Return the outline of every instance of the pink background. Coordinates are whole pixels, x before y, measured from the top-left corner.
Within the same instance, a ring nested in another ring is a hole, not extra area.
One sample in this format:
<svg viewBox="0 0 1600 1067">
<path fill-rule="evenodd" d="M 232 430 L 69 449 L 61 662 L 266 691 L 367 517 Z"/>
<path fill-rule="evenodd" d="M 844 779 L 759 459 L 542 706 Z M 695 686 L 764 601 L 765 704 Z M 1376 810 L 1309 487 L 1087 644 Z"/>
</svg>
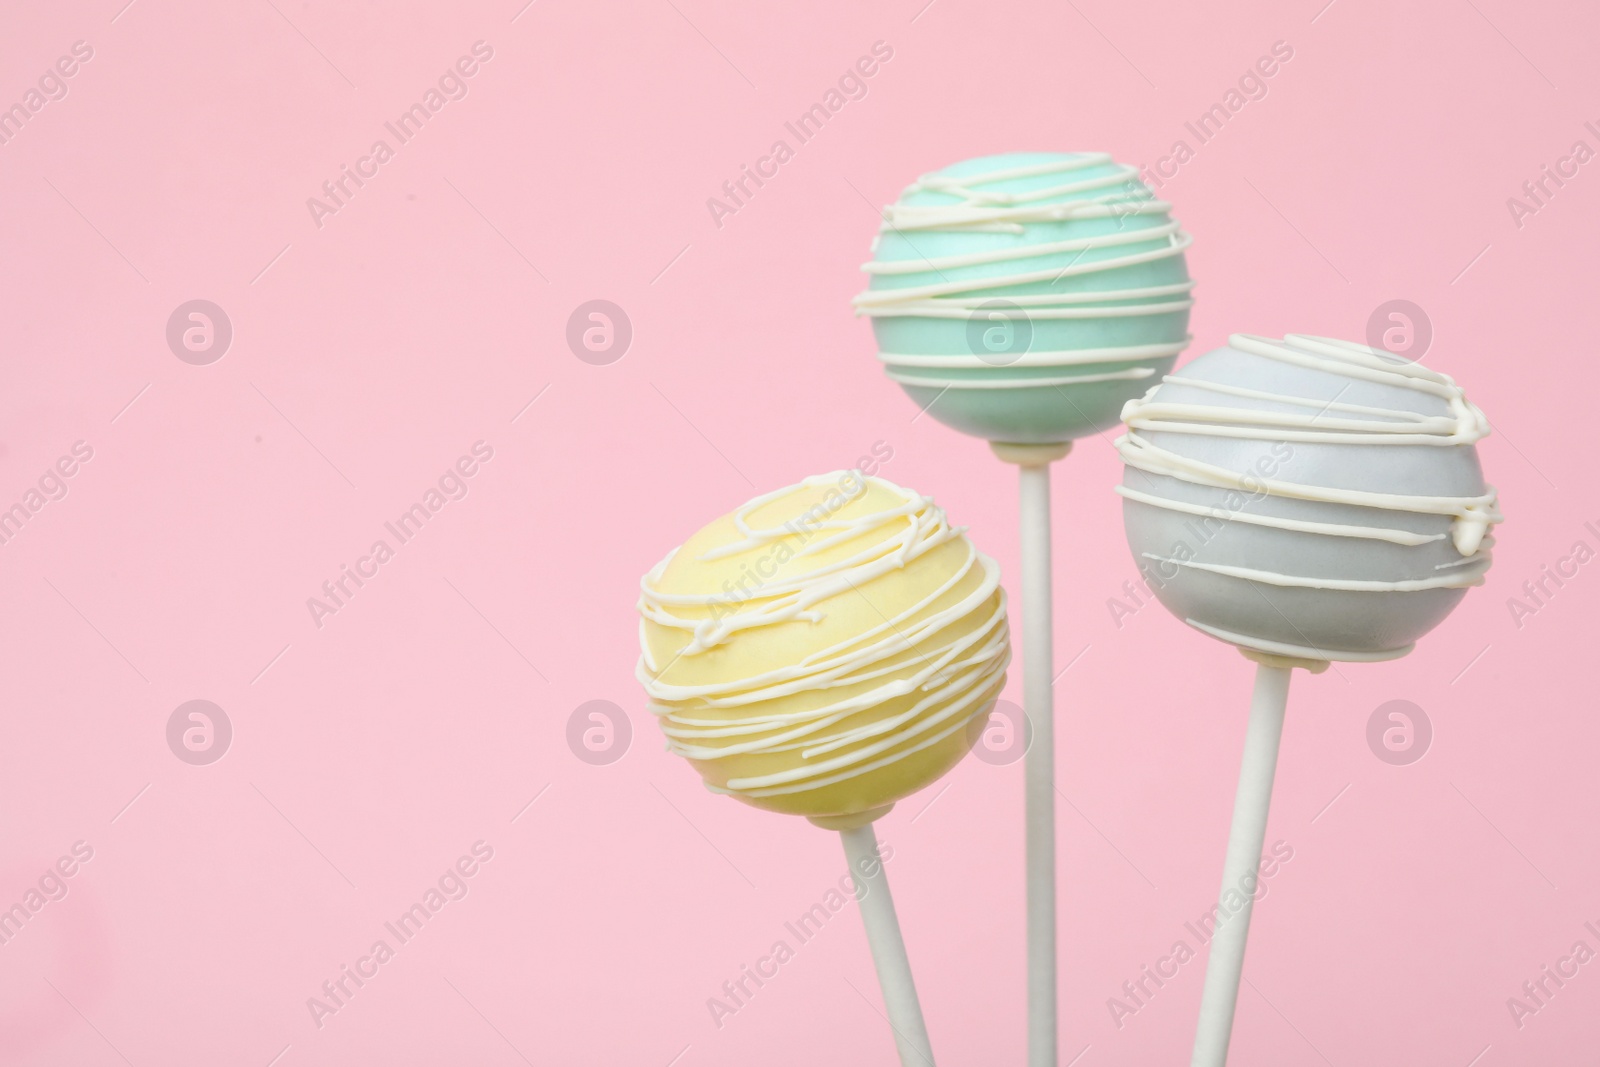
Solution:
<svg viewBox="0 0 1600 1067">
<path fill-rule="evenodd" d="M 1589 563 L 1519 629 L 1506 602 L 1581 539 L 1600 548 L 1592 457 L 1594 246 L 1600 174 L 1591 163 L 1519 228 L 1505 202 L 1600 120 L 1593 5 L 1355 0 L 1228 4 L 732 3 L 678 0 L 367 4 L 102 0 L 7 7 L 0 19 L 0 105 L 19 100 L 80 39 L 94 55 L 0 151 L 5 387 L 0 393 L 0 508 L 16 502 L 80 439 L 94 455 L 0 552 L 6 706 L 0 762 L 0 907 L 10 906 L 80 839 L 94 855 L 0 952 L 0 1061 L 22 1064 L 787 1064 L 892 1062 L 870 958 L 852 905 L 719 1030 L 705 1005 L 842 874 L 831 836 L 712 796 L 660 744 L 633 679 L 637 577 L 699 525 L 754 495 L 892 446 L 883 475 L 932 494 L 1015 576 L 1015 473 L 916 409 L 878 370 L 869 328 L 848 310 L 881 206 L 915 175 L 967 156 L 1019 149 L 1098 149 L 1152 164 L 1279 39 L 1295 56 L 1162 190 L 1194 237 L 1194 355 L 1238 330 L 1363 336 L 1372 309 L 1399 297 L 1423 306 L 1436 332 L 1427 363 L 1459 377 L 1496 425 L 1481 455 L 1508 514 L 1491 579 L 1407 660 L 1296 677 L 1269 837 L 1295 848 L 1258 911 L 1234 1040 L 1236 1064 L 1568 1064 L 1600 1037 L 1600 963 L 1589 963 L 1519 1029 L 1505 1002 L 1600 923 L 1592 659 L 1600 564 Z M 1091 437 L 1056 472 L 1058 665 L 1059 747 L 1063 1064 L 1186 1063 L 1204 961 L 1190 963 L 1119 1030 L 1106 1004 L 1215 900 L 1251 677 L 1247 662 L 1153 607 L 1116 626 L 1106 603 L 1135 572 L 1122 539 L 1109 440 Z M 945 1064 L 1020 1063 L 1024 1049 L 1020 767 L 969 762 L 879 824 L 935 1047 Z M 895 54 L 852 101 L 720 230 L 704 204 L 881 39 Z M 320 629 L 305 604 L 480 439 L 494 459 Z M 306 1004 L 478 840 L 494 851 L 453 901 L 319 1029 Z M 480 39 L 494 50 L 466 87 L 319 229 L 305 204 Z M 1421 762 L 1391 767 L 1367 748 L 1367 717 L 1391 698 L 1422 706 L 1436 734 Z M 620 762 L 592 767 L 567 748 L 568 716 L 596 698 L 626 708 L 635 742 Z M 635 333 L 620 362 L 587 365 L 564 342 L 568 315 L 592 298 L 621 305 Z M 167 317 L 192 298 L 220 304 L 235 334 L 221 361 L 190 366 L 167 348 Z M 192 767 L 167 748 L 167 718 L 192 698 L 221 705 L 235 734 L 221 761 Z"/>
</svg>

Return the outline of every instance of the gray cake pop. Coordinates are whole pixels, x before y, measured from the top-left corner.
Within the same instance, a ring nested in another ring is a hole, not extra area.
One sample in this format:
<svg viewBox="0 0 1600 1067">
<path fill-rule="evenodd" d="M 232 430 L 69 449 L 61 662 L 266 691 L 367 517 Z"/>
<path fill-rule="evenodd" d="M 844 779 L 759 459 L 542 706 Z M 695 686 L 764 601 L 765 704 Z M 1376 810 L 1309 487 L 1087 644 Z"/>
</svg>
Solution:
<svg viewBox="0 0 1600 1067">
<path fill-rule="evenodd" d="M 1192 627 L 1250 650 L 1309 660 L 1382 660 L 1403 655 L 1454 608 L 1470 586 L 1480 584 L 1491 562 L 1489 527 L 1499 521 L 1495 490 L 1484 482 L 1473 443 L 1490 432 L 1485 418 L 1450 377 L 1359 344 L 1299 335 L 1276 340 L 1235 333 L 1228 344 L 1195 360 L 1123 409 L 1127 433 L 1116 442 L 1126 466 L 1121 493 L 1128 541 L 1147 584 L 1166 607 Z"/>
</svg>

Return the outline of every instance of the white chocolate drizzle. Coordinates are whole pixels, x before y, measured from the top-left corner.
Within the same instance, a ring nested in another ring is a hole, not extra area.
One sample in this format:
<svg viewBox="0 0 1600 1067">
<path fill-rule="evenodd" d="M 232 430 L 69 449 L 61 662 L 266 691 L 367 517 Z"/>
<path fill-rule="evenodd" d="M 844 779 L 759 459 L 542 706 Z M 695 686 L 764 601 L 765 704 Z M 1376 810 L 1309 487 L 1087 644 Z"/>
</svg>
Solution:
<svg viewBox="0 0 1600 1067">
<path fill-rule="evenodd" d="M 1228 343 L 1236 350 L 1304 368 L 1418 392 L 1446 401 L 1447 414 L 1425 415 L 1409 410 L 1330 401 L 1209 382 L 1174 374 L 1163 380 L 1227 397 L 1268 401 L 1305 412 L 1159 400 L 1156 388 L 1125 405 L 1122 416 L 1128 430 L 1115 444 L 1127 466 L 1198 485 L 1284 498 L 1429 516 L 1451 516 L 1450 539 L 1461 558 L 1433 566 L 1431 576 L 1390 581 L 1307 576 L 1144 553 L 1148 559 L 1277 586 L 1354 591 L 1404 592 L 1479 585 L 1491 562 L 1489 527 L 1501 520 L 1493 487 L 1476 496 L 1405 494 L 1318 486 L 1233 471 L 1155 445 L 1141 434 L 1155 432 L 1295 443 L 1451 447 L 1470 445 L 1489 434 L 1489 423 L 1449 376 L 1350 342 L 1292 334 L 1281 341 L 1235 333 Z M 1413 547 L 1444 539 L 1444 533 L 1424 534 L 1401 528 L 1298 519 L 1210 507 L 1173 499 L 1123 485 L 1115 488 L 1124 498 L 1173 511 L 1303 533 L 1376 540 Z"/>
<path fill-rule="evenodd" d="M 1004 672 L 1010 656 L 1004 597 L 996 562 L 978 552 L 932 500 L 879 479 L 839 471 L 752 499 L 733 515 L 742 538 L 708 552 L 702 559 L 726 558 L 792 539 L 804 542 L 788 559 L 799 559 L 862 537 L 869 543 L 854 554 L 804 571 L 791 565 L 733 603 L 726 594 L 668 594 L 657 587 L 675 549 L 641 580 L 641 656 L 636 673 L 663 728 L 669 750 L 693 761 L 797 751 L 805 762 L 781 772 L 728 780 L 726 789 L 708 784 L 713 791 L 762 798 L 819 789 L 887 766 L 950 737 L 986 709 L 985 695 Z M 644 629 L 645 621 L 686 632 L 686 640 L 673 659 L 698 656 L 756 628 L 824 619 L 821 603 L 852 592 L 872 604 L 869 582 L 906 566 L 949 541 L 961 541 L 967 554 L 955 572 L 893 618 L 874 610 L 882 622 L 795 662 L 754 675 L 693 686 L 663 681 L 667 668 L 654 661 Z M 829 518 L 843 506 L 800 512 L 776 527 L 754 527 L 748 519 L 755 510 L 804 488 L 852 485 L 845 499 L 854 500 L 870 484 L 891 492 L 900 503 L 863 514 Z M 915 697 L 909 707 L 863 724 L 840 725 L 860 712 L 909 694 Z M 763 710 L 766 702 L 803 693 L 820 695 L 798 711 Z M 954 604 L 932 608 L 975 570 L 982 576 L 976 587 Z M 947 632 L 990 604 L 998 592 L 998 604 L 980 624 L 961 634 Z M 827 690 L 847 688 L 860 691 L 829 701 Z M 744 708 L 741 716 L 705 715 L 705 711 Z"/>
<path fill-rule="evenodd" d="M 945 280 L 915 286 L 865 290 L 852 300 L 858 313 L 874 317 L 970 318 L 989 302 L 1002 299 L 1030 320 L 1120 318 L 1185 312 L 1192 306 L 1193 281 L 1129 288 L 1068 292 L 995 295 L 994 290 L 1088 275 L 1181 256 L 1193 241 L 1173 219 L 1154 225 L 1077 238 L 989 249 L 963 254 L 868 262 L 861 269 L 878 277 L 933 272 Z M 1132 166 L 1117 164 L 1106 153 L 1085 153 L 1063 160 L 958 177 L 936 174 L 922 176 L 903 195 L 929 190 L 959 198 L 955 203 L 931 205 L 897 203 L 886 208 L 874 253 L 883 232 L 1024 233 L 1029 223 L 1055 223 L 1081 219 L 1168 215 L 1171 204 L 1155 198 Z M 1028 351 L 1021 360 L 989 362 L 975 357 L 880 352 L 890 378 L 904 385 L 961 389 L 1021 388 L 1149 378 L 1156 372 L 1147 366 L 1104 372 L 1034 376 L 906 373 L 903 366 L 969 371 L 1002 366 L 1047 369 L 1069 368 L 1089 363 L 1139 363 L 1175 356 L 1189 341 L 1187 335 L 1181 342 L 1101 348 Z M 1010 193 L 989 188 L 996 182 L 1059 173 L 1069 180 L 1038 189 Z M 944 270 L 1017 262 L 1016 270 L 978 278 L 944 279 Z M 1066 265 L 1027 265 L 1021 262 L 1073 254 Z M 1071 178 L 1074 172 L 1109 165 L 1113 172 L 1090 178 Z M 1122 247 L 1154 244 L 1159 247 L 1117 252 Z M 1116 253 L 1083 261 L 1086 254 Z"/>
</svg>

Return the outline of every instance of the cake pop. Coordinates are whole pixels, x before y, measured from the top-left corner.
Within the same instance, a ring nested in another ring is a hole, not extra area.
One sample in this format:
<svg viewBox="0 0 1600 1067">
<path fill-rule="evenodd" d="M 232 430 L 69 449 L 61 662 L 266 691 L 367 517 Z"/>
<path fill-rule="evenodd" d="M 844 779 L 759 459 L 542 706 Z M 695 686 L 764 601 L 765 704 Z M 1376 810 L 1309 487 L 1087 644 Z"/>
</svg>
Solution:
<svg viewBox="0 0 1600 1067">
<path fill-rule="evenodd" d="M 871 317 L 883 364 L 921 409 L 963 433 L 1012 444 L 1053 444 L 1078 438 L 1115 424 L 1121 404 L 1144 391 L 1152 377 L 1167 370 L 1186 343 L 1191 288 L 1183 253 L 1192 241 L 1132 168 L 1103 153 L 1018 153 L 967 160 L 916 180 L 885 210 L 872 261 L 862 267 L 873 280 L 854 302 L 858 312 Z"/>
<path fill-rule="evenodd" d="M 998 569 L 930 499 L 854 470 L 823 475 L 757 498 L 699 531 L 644 576 L 640 601 L 642 654 L 637 673 L 672 751 L 688 759 L 711 789 L 768 811 L 806 816 L 818 825 L 841 832 L 853 873 L 860 875 L 862 909 L 901 1058 L 907 1065 L 933 1063 L 923 1022 L 871 826 L 900 799 L 933 782 L 967 754 L 1003 685 L 1011 648 Z"/>
<path fill-rule="evenodd" d="M 1116 443 L 1127 467 L 1121 493 L 1129 544 L 1152 591 L 1178 617 L 1202 632 L 1234 644 L 1258 665 L 1220 897 L 1243 900 L 1212 939 L 1192 1060 L 1193 1067 L 1225 1067 L 1292 670 L 1323 671 L 1332 660 L 1382 660 L 1404 655 L 1460 602 L 1468 587 L 1481 583 L 1491 561 L 1491 526 L 1500 521 L 1494 489 L 1484 483 L 1474 445 L 1490 431 L 1487 421 L 1449 376 L 1362 345 L 1299 334 L 1276 340 L 1235 333 L 1227 346 L 1200 357 L 1123 409 L 1127 432 Z"/>
<path fill-rule="evenodd" d="M 1127 467 L 1121 493 L 1129 543 L 1153 592 L 1175 615 L 1208 634 L 1257 651 L 1320 661 L 1394 659 L 1441 621 L 1490 567 L 1496 494 L 1485 486 L 1473 443 L 1488 433 L 1488 423 L 1448 376 L 1353 343 L 1293 335 L 1281 341 L 1234 334 L 1229 345 L 1200 357 L 1123 410 L 1128 433 L 1116 443 Z"/>
<path fill-rule="evenodd" d="M 871 317 L 881 362 L 921 410 L 962 432 L 988 440 L 997 457 L 1020 467 L 1024 706 L 1034 740 L 1025 757 L 1026 877 L 1030 1066 L 1049 1067 L 1057 1061 L 1056 920 L 1050 487 L 1049 464 L 1067 455 L 1073 440 L 1113 425 L 1122 406 L 1168 369 L 1186 344 L 1191 289 L 1184 254 L 1191 240 L 1133 169 L 1102 153 L 1018 153 L 967 160 L 918 179 L 886 210 L 866 270 L 871 285 L 853 300 L 858 313 Z"/>
</svg>

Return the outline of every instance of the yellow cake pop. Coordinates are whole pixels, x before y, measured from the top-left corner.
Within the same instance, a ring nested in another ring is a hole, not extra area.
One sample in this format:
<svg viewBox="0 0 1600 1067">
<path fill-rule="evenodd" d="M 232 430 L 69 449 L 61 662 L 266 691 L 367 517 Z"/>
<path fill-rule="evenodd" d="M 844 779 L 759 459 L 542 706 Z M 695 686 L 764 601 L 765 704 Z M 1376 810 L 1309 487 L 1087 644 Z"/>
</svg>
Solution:
<svg viewBox="0 0 1600 1067">
<path fill-rule="evenodd" d="M 1011 650 L 997 563 L 982 554 L 929 498 L 854 470 L 819 476 L 757 498 L 703 528 L 641 580 L 641 657 L 637 672 L 672 750 L 690 761 L 712 789 L 763 809 L 806 816 L 829 829 L 851 829 L 877 819 L 896 801 L 938 779 L 966 754 L 1002 687 Z"/>
</svg>

